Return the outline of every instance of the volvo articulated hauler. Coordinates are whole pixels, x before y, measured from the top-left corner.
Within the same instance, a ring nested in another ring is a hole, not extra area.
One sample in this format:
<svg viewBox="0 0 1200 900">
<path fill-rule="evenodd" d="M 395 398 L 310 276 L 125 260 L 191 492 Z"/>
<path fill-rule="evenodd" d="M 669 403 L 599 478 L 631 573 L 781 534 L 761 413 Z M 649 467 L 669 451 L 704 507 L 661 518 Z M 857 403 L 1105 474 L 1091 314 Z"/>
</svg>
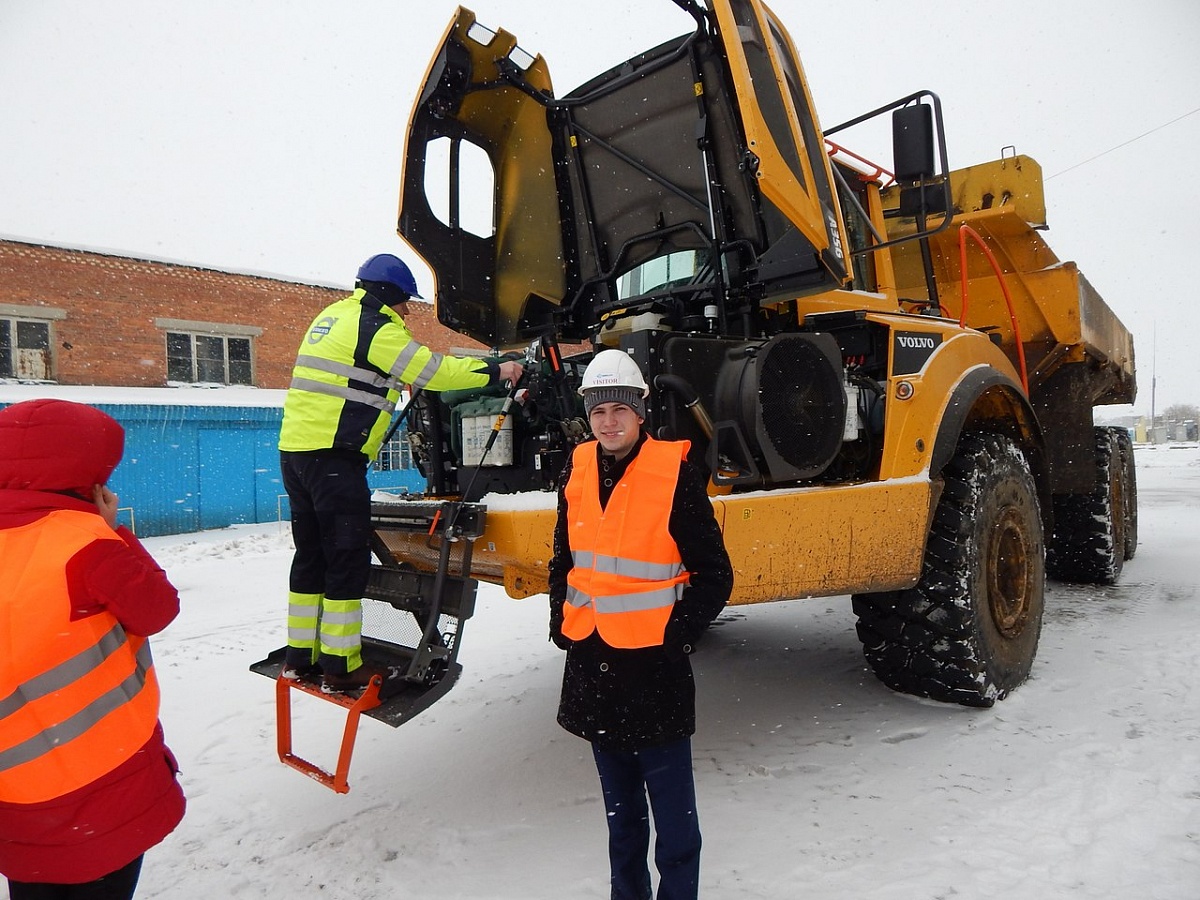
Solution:
<svg viewBox="0 0 1200 900">
<path fill-rule="evenodd" d="M 396 725 L 446 691 L 459 673 L 457 654 L 478 581 L 501 584 L 514 599 L 545 592 L 559 474 L 574 445 L 589 436 L 577 388 L 582 370 L 596 349 L 614 347 L 631 354 L 653 386 L 646 426 L 655 437 L 691 441 L 690 459 L 711 475 L 711 497 L 736 572 L 733 605 L 850 594 L 867 662 L 895 690 L 967 705 L 990 706 L 1028 676 L 1039 640 L 1045 577 L 1111 583 L 1137 547 L 1132 449 L 1126 431 L 1094 426 L 1094 406 L 1134 401 L 1133 338 L 1073 263 L 1059 260 L 1042 237 L 1047 219 L 1039 164 L 1016 153 L 951 172 L 938 96 L 918 91 L 836 127 L 822 128 L 793 42 L 781 22 L 760 0 L 657 0 L 683 10 L 681 34 L 559 96 L 545 60 L 460 7 L 436 50 L 410 120 L 398 231 L 434 270 L 439 321 L 499 351 L 524 350 L 531 366 L 515 391 L 420 394 L 407 412 L 408 438 L 429 487 L 424 496 L 374 504 L 377 562 L 370 592 L 380 611 L 373 651 L 406 666 L 406 688 L 374 713 Z M 852 151 L 854 134 L 875 133 L 881 121 L 893 131 L 890 170 Z M 411 619 L 411 638 L 391 629 Z"/>
</svg>

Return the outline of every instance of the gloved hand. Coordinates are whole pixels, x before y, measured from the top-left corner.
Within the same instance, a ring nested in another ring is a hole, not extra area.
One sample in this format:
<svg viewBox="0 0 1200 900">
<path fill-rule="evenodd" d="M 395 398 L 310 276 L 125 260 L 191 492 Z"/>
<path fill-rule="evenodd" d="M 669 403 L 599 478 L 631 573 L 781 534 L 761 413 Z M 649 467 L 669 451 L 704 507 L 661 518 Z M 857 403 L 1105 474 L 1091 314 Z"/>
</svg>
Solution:
<svg viewBox="0 0 1200 900">
<path fill-rule="evenodd" d="M 552 629 L 550 635 L 550 640 L 561 650 L 568 650 L 573 642 L 568 638 L 559 630 Z"/>
</svg>

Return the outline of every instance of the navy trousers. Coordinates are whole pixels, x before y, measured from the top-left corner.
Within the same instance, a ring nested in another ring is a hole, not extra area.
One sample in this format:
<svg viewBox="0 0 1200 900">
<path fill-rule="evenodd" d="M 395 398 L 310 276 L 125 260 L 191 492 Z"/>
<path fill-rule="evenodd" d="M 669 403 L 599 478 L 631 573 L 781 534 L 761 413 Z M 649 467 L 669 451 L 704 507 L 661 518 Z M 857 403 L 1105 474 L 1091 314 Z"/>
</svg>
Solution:
<svg viewBox="0 0 1200 900">
<path fill-rule="evenodd" d="M 289 590 L 301 594 L 321 595 L 327 600 L 361 600 L 368 583 L 371 563 L 370 528 L 370 490 L 366 478 L 367 460 L 362 454 L 341 450 L 315 452 L 281 452 L 281 475 L 290 503 L 293 540 L 295 549 L 289 577 Z M 326 674 L 345 674 L 345 658 L 323 654 L 319 660 Z M 286 659 L 287 664 L 302 667 L 311 661 L 311 651 L 289 648 Z"/>
<path fill-rule="evenodd" d="M 636 751 L 601 750 L 592 745 L 608 820 L 612 900 L 651 900 L 652 894 L 648 860 L 650 825 L 647 797 L 653 814 L 656 838 L 654 857 L 659 876 L 658 900 L 696 900 L 698 892 L 701 839 L 697 816 L 690 739 L 685 739 Z"/>
</svg>

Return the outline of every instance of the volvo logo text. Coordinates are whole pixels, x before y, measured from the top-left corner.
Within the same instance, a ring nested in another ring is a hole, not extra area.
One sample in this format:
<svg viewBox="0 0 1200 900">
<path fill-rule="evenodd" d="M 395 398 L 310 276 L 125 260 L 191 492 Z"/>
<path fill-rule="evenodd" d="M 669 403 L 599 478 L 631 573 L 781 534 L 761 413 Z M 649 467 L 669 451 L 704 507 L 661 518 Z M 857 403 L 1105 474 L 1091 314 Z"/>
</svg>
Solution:
<svg viewBox="0 0 1200 900">
<path fill-rule="evenodd" d="M 896 332 L 894 336 L 892 359 L 892 375 L 914 374 L 920 372 L 941 344 L 943 339 L 942 335 L 918 332 Z"/>
</svg>

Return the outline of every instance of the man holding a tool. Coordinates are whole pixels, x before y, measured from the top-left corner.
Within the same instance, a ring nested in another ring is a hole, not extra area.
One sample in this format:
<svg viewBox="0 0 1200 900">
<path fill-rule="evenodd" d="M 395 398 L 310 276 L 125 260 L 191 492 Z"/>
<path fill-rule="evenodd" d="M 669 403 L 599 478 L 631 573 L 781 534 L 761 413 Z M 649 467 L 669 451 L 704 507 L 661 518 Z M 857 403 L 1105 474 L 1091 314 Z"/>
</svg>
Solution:
<svg viewBox="0 0 1200 900">
<path fill-rule="evenodd" d="M 475 388 L 518 380 L 524 370 L 520 362 L 442 355 L 419 343 L 404 323 L 409 297 L 421 298 L 409 266 L 392 254 L 376 254 L 359 267 L 355 292 L 323 309 L 312 322 L 301 343 L 286 399 L 279 443 L 282 477 L 290 502 L 295 553 L 289 579 L 288 646 L 282 677 L 293 678 L 321 675 L 323 690 L 332 693 L 361 689 L 377 674 L 387 679 L 392 673 L 363 664 L 361 652 L 362 599 L 370 572 L 370 492 L 366 477 L 368 464 L 378 452 L 399 398 L 401 384 L 437 392 Z"/>
</svg>

